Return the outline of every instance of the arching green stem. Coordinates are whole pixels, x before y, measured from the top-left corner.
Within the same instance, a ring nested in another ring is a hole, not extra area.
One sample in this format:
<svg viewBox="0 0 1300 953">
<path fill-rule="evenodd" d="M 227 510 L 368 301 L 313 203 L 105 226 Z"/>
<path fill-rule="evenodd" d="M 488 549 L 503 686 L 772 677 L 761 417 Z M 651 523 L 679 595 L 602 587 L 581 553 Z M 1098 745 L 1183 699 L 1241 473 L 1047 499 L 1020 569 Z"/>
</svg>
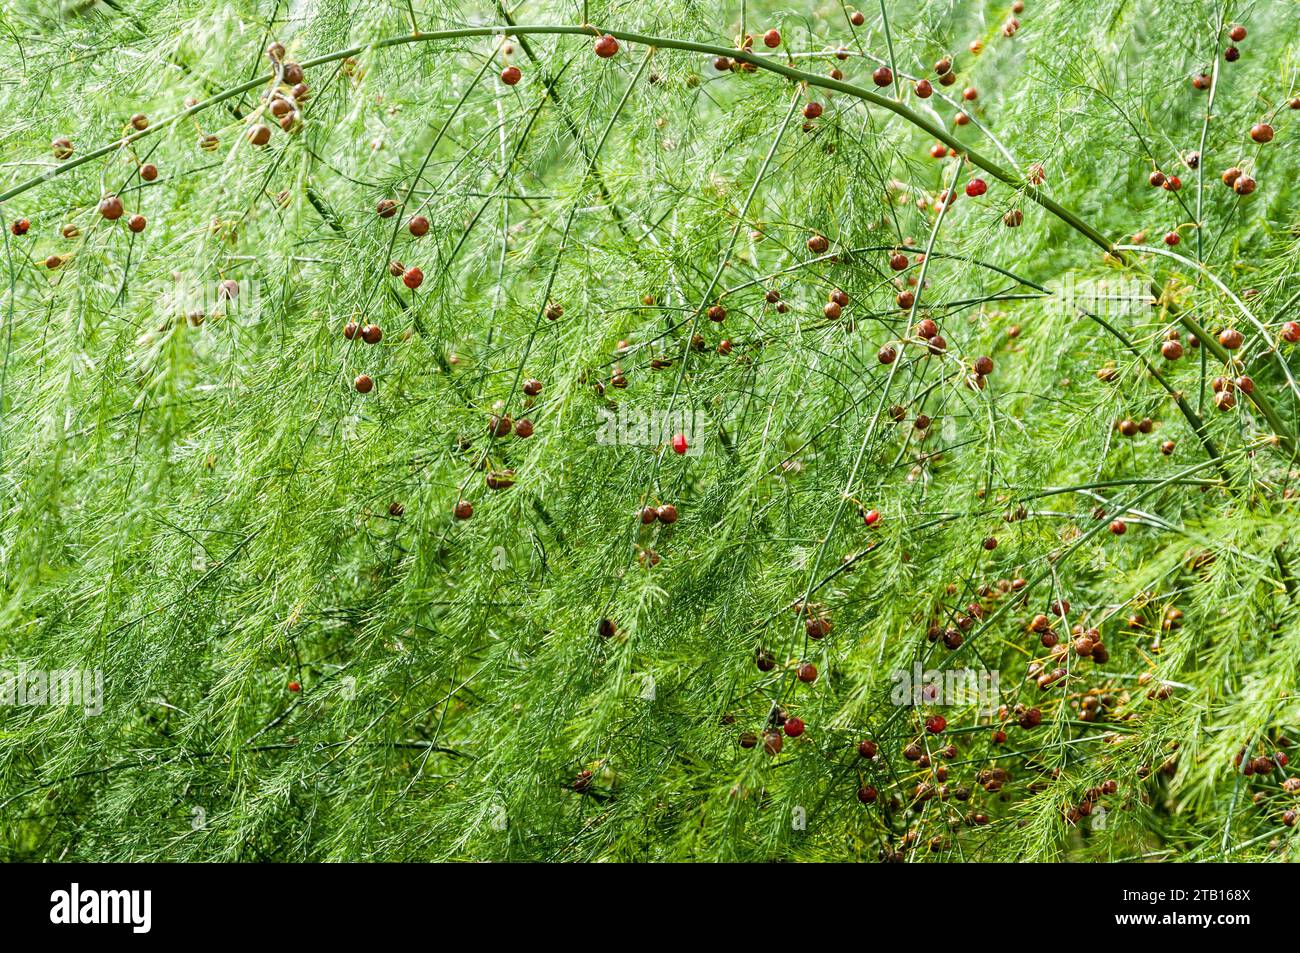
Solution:
<svg viewBox="0 0 1300 953">
<path fill-rule="evenodd" d="M 788 78 L 796 82 L 841 93 L 888 110 L 952 148 L 977 167 L 1023 193 L 1123 264 L 1128 264 L 1125 252 L 1072 211 L 1062 206 L 1020 175 L 966 146 L 946 130 L 899 101 L 858 85 L 807 72 L 752 52 L 688 40 L 654 36 L 616 29 L 599 29 L 592 25 L 503 24 L 401 35 L 328 53 L 302 62 L 304 70 L 377 50 L 413 43 L 507 35 L 575 35 L 596 37 L 606 32 L 621 41 L 657 48 L 684 50 L 715 57 L 724 56 Z M 274 79 L 274 72 L 236 86 L 136 132 L 52 168 L 41 175 L 17 184 L 0 194 L 0 204 L 81 165 L 106 156 L 212 106 L 263 86 Z M 1296 440 L 1266 397 L 1257 391 L 1248 396 L 1273 428 L 1280 445 L 1292 456 L 1296 451 Z M 1228 354 L 1191 316 L 1180 315 L 1180 321 L 1217 357 L 1226 362 Z"/>
</svg>

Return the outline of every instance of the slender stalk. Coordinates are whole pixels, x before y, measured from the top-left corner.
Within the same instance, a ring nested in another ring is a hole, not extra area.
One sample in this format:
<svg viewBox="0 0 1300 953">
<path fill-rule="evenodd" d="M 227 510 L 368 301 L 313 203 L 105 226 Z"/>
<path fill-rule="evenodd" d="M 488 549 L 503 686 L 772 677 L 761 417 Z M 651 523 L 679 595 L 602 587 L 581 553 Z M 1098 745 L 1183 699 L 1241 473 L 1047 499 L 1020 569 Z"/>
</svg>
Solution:
<svg viewBox="0 0 1300 953">
<path fill-rule="evenodd" d="M 900 86 L 900 80 L 897 68 L 891 30 L 884 0 L 880 0 L 879 4 L 882 18 L 882 26 L 886 41 L 889 60 L 889 64 L 894 86 L 895 98 L 901 100 L 902 96 Z"/>
</svg>

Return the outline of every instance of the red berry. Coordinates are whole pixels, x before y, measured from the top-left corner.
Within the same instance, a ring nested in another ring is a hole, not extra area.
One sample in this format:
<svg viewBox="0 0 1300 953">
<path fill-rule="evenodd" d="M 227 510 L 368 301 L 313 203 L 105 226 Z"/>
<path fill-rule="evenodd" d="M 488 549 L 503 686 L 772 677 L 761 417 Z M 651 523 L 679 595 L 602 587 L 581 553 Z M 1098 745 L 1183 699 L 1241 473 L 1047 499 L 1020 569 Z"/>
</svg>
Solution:
<svg viewBox="0 0 1300 953">
<path fill-rule="evenodd" d="M 120 198 L 115 195 L 110 195 L 103 198 L 99 204 L 99 210 L 101 215 L 106 219 L 111 221 L 119 219 L 124 213 L 124 207 Z"/>
<path fill-rule="evenodd" d="M 900 271 L 904 270 L 908 267 L 909 263 L 908 257 L 904 254 L 896 252 L 890 257 L 889 264 L 891 269 L 895 271 Z"/>
<path fill-rule="evenodd" d="M 946 720 L 942 715 L 935 714 L 926 718 L 925 723 L 926 730 L 932 734 L 940 734 L 946 727 Z"/>
<path fill-rule="evenodd" d="M 1180 235 L 1175 231 L 1169 231 L 1164 237 L 1164 242 L 1171 247 L 1176 246 L 1180 241 Z"/>
<path fill-rule="evenodd" d="M 933 91 L 932 83 L 925 79 L 920 79 L 914 85 L 914 91 L 916 96 L 923 99 L 928 98 L 932 95 Z"/>
<path fill-rule="evenodd" d="M 854 11 L 850 17 L 850 21 L 855 26 L 862 26 L 865 22 L 865 15 L 860 11 Z"/>
<path fill-rule="evenodd" d="M 819 102 L 811 101 L 804 106 L 803 113 L 804 117 L 809 120 L 816 119 L 822 115 L 823 107 Z"/>
<path fill-rule="evenodd" d="M 430 223 L 426 216 L 420 215 L 416 215 L 411 218 L 408 223 L 408 229 L 411 235 L 415 237 L 422 237 L 429 231 Z"/>
<path fill-rule="evenodd" d="M 1127 529 L 1126 523 L 1120 519 L 1115 519 L 1110 524 L 1109 528 L 1111 533 L 1115 535 L 1123 535 Z"/>
<path fill-rule="evenodd" d="M 1282 325 L 1281 335 L 1283 339 L 1289 343 L 1295 343 L 1300 341 L 1300 322 L 1294 321 L 1287 321 Z"/>
<path fill-rule="evenodd" d="M 672 448 L 678 455 L 685 454 L 688 448 L 687 440 L 684 434 L 678 432 L 672 439 Z"/>
<path fill-rule="evenodd" d="M 879 87 L 884 87 L 890 85 L 893 81 L 893 74 L 889 67 L 882 65 L 872 72 L 873 82 Z"/>
<path fill-rule="evenodd" d="M 288 690 L 292 693 L 299 693 L 301 690 L 301 686 L 299 682 L 295 680 L 288 683 Z"/>
<path fill-rule="evenodd" d="M 1266 123 L 1258 123 L 1251 128 L 1250 137 L 1254 142 L 1262 144 L 1272 141 L 1274 137 L 1274 130 L 1272 126 Z"/>
<path fill-rule="evenodd" d="M 878 795 L 877 789 L 871 785 L 862 786 L 858 791 L 857 796 L 860 802 L 864 804 L 874 803 L 877 799 Z"/>
<path fill-rule="evenodd" d="M 1235 42 L 1239 42 L 1245 39 L 1247 35 L 1247 31 L 1245 27 L 1238 24 L 1231 26 L 1228 32 L 1230 39 Z"/>
<path fill-rule="evenodd" d="M 868 739 L 861 741 L 857 748 L 859 756 L 866 759 L 874 759 L 878 751 L 878 747 L 874 741 Z"/>
<path fill-rule="evenodd" d="M 1218 337 L 1219 342 L 1225 349 L 1232 350 L 1239 348 L 1243 342 L 1244 338 L 1241 332 L 1233 328 L 1229 328 L 1221 331 Z"/>
<path fill-rule="evenodd" d="M 787 719 L 784 725 L 784 730 L 786 735 L 793 738 L 802 735 L 805 729 L 805 725 L 803 721 L 795 716 Z"/>
<path fill-rule="evenodd" d="M 501 81 L 508 86 L 516 85 L 520 81 L 522 74 L 519 68 L 513 65 L 504 68 L 500 75 Z"/>
<path fill-rule="evenodd" d="M 881 520 L 881 515 L 878 511 L 873 509 L 868 511 L 864 516 L 864 524 L 870 527 L 875 525 Z"/>
<path fill-rule="evenodd" d="M 417 267 L 411 267 L 406 270 L 403 275 L 403 283 L 409 288 L 413 290 L 417 288 L 422 284 L 424 277 L 422 271 Z"/>
<path fill-rule="evenodd" d="M 11 225 L 11 231 L 13 235 L 18 236 L 26 235 L 30 228 L 30 223 L 28 219 L 23 218 L 14 221 Z"/>
<path fill-rule="evenodd" d="M 797 671 L 797 676 L 800 681 L 807 683 L 811 683 L 815 682 L 818 676 L 818 671 L 815 665 L 811 663 L 805 663 L 800 665 Z"/>
<path fill-rule="evenodd" d="M 963 90 L 962 95 L 963 99 L 967 101 L 974 101 L 977 97 L 978 94 L 976 89 L 972 87 L 968 87 Z"/>
<path fill-rule="evenodd" d="M 773 28 L 768 30 L 763 36 L 764 44 L 769 48 L 775 48 L 781 45 L 781 34 L 777 29 Z"/>
<path fill-rule="evenodd" d="M 146 227 L 147 223 L 146 219 L 143 215 L 137 214 L 131 217 L 128 221 L 128 228 L 134 233 L 142 232 Z"/>
<path fill-rule="evenodd" d="M 987 184 L 982 178 L 974 178 L 966 185 L 965 190 L 966 194 L 970 197 L 977 197 L 986 193 L 987 189 Z"/>
<path fill-rule="evenodd" d="M 461 499 L 455 506 L 453 512 L 456 519 L 461 520 L 466 520 L 472 517 L 473 511 L 473 506 L 469 501 Z"/>
<path fill-rule="evenodd" d="M 594 46 L 594 50 L 597 56 L 603 58 L 609 58 L 615 55 L 619 50 L 619 45 L 617 40 L 609 34 L 605 34 L 596 40 Z"/>
<path fill-rule="evenodd" d="M 363 374 L 355 378 L 354 385 L 357 392 L 363 394 L 367 394 L 373 389 L 374 383 L 372 378 L 367 375 Z"/>
<path fill-rule="evenodd" d="M 998 542 L 996 537 L 990 536 L 984 539 L 982 543 L 983 548 L 987 551 L 991 551 L 997 548 Z"/>
<path fill-rule="evenodd" d="M 139 172 L 141 178 L 145 181 L 154 181 L 158 175 L 158 170 L 156 166 L 152 164 L 145 164 L 140 167 Z"/>
<path fill-rule="evenodd" d="M 1181 188 L 1181 180 L 1177 175 L 1172 175 L 1167 177 L 1163 183 L 1163 188 L 1168 191 L 1175 192 L 1179 191 Z"/>
</svg>

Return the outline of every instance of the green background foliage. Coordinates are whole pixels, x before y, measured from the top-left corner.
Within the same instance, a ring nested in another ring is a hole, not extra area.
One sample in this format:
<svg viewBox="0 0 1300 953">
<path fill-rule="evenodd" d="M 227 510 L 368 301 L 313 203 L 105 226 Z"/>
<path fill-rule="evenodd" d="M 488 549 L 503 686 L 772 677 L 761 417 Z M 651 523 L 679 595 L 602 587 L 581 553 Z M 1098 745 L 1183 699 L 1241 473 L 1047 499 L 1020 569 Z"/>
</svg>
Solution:
<svg viewBox="0 0 1300 953">
<path fill-rule="evenodd" d="M 527 2 L 508 8 L 515 24 L 583 25 L 662 38 L 599 60 L 587 35 L 519 32 L 512 57 L 524 80 L 504 86 L 499 37 L 467 36 L 370 46 L 389 37 L 504 24 L 507 11 L 489 2 L 115 0 L 0 7 L 0 154 L 4 220 L 30 219 L 29 234 L 4 233 L 0 391 L 0 669 L 102 669 L 103 713 L 67 706 L 0 706 L 0 857 L 9 860 L 634 860 L 1280 859 L 1291 849 L 1285 771 L 1244 776 L 1233 757 L 1284 752 L 1299 723 L 1291 461 L 1284 436 L 1299 429 L 1294 355 L 1279 329 L 1296 315 L 1298 23 L 1290 1 L 1029 0 L 1013 38 L 1002 35 L 1009 2 L 863 3 L 860 28 L 840 3 Z M 724 72 L 679 41 L 722 47 L 777 26 L 784 45 L 756 56 L 875 91 L 870 72 L 893 60 L 907 108 L 1012 175 L 1009 185 L 959 155 L 930 159 L 934 136 L 876 102 L 762 70 Z M 894 706 L 892 672 L 924 667 L 998 671 L 1005 718 L 970 705 Z M 265 104 L 271 39 L 309 66 L 301 128 L 254 149 L 244 137 Z M 1064 624 L 1099 629 L 1109 661 L 1063 656 L 1067 677 L 1043 691 L 1025 673 L 1049 655 L 1025 625 L 1057 598 L 1071 603 Z M 600 439 L 602 411 L 706 414 L 697 455 Z M 1214 407 L 1223 354 L 1191 345 L 1181 318 L 1246 334 L 1237 356 L 1282 427 L 1242 395 L 1226 413 Z M 1096 322 L 1052 290 L 1104 280 L 1156 287 L 1157 298 Z M 1117 244 L 1157 246 L 1179 228 L 1178 259 L 1147 252 L 1107 254 L 1025 191 L 1036 162 L 1048 196 Z M 736 744 L 780 709 L 808 725 L 774 757 Z M 72 168 L 51 156 L 51 139 L 70 136 L 79 155 L 119 140 L 134 112 L 151 117 L 152 132 Z M 95 211 L 107 192 L 149 220 L 139 235 Z M 939 190 L 977 174 L 991 187 L 937 215 Z M 489 438 L 490 414 L 532 419 L 534 436 Z M 925 315 L 939 322 L 948 350 L 932 355 L 910 330 Z M 915 315 L 894 300 L 930 248 Z M 1224 24 L 1248 25 L 1240 61 L 1223 62 Z M 1245 199 L 1218 181 L 1234 164 L 1259 180 Z M 826 639 L 808 639 L 803 600 L 834 621 Z M 380 324 L 380 344 L 344 339 L 346 321 Z M 667 502 L 681 519 L 642 527 L 639 509 Z M 967 629 L 957 651 L 926 639 L 934 625 Z M 393 259 L 426 275 L 415 293 L 387 273 Z M 969 126 L 952 125 L 964 86 L 978 88 Z M 1158 345 L 1179 329 L 1188 356 L 1165 363 Z M 942 88 L 930 64 L 951 54 L 960 81 Z M 1213 117 L 1189 77 L 1213 69 Z M 1178 194 L 1147 185 L 1153 167 L 1182 178 Z M 1153 432 L 1120 437 L 1119 418 L 1152 419 Z M 1247 131 L 1270 116 L 1277 139 L 1256 146 Z M 834 288 L 851 301 L 837 321 L 822 314 Z M 417 240 L 403 226 L 418 207 L 432 228 Z M 174 307 L 177 288 L 205 290 L 200 306 Z M 996 364 L 981 390 L 970 369 L 981 354 Z M 1015 706 L 1039 707 L 1042 725 L 1021 729 Z M 934 758 L 928 769 L 902 756 L 918 740 Z M 508 469 L 516 485 L 491 491 L 484 475 Z M 806 131 L 800 109 L 811 98 L 826 108 Z M 949 728 L 926 737 L 921 718 L 937 711 Z M 929 101 L 908 92 L 921 75 L 936 81 Z M 374 213 L 387 196 L 406 205 L 390 220 Z M 239 283 L 236 302 L 212 298 L 223 280 Z M 821 671 L 811 686 L 794 677 L 804 661 Z"/>
</svg>

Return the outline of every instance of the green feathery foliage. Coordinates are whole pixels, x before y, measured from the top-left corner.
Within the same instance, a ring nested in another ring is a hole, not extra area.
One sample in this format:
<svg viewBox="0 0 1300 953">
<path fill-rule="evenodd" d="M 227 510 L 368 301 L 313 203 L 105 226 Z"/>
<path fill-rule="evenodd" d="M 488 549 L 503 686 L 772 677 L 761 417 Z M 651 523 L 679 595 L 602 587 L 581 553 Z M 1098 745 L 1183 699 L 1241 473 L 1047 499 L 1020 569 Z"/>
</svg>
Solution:
<svg viewBox="0 0 1300 953">
<path fill-rule="evenodd" d="M 0 7 L 0 202 L 3 218 L 0 510 L 0 859 L 997 860 L 1271 860 L 1289 857 L 1300 787 L 1281 758 L 1300 729 L 1296 508 L 1300 241 L 1300 23 L 1289 0 L 1063 0 L 842 3 L 265 0 L 6 0 Z M 77 704 L 39 703 L 41 679 L 86 675 Z M 899 673 L 941 672 L 939 695 L 901 698 Z M 1229 166 L 1258 184 L 1252 195 L 1220 183 Z M 1153 170 L 1181 178 L 1179 191 L 1149 185 Z M 605 59 L 592 46 L 608 30 L 620 49 Z M 947 55 L 957 82 L 944 86 L 933 64 Z M 125 214 L 110 221 L 98 206 L 115 194 Z"/>
</svg>

